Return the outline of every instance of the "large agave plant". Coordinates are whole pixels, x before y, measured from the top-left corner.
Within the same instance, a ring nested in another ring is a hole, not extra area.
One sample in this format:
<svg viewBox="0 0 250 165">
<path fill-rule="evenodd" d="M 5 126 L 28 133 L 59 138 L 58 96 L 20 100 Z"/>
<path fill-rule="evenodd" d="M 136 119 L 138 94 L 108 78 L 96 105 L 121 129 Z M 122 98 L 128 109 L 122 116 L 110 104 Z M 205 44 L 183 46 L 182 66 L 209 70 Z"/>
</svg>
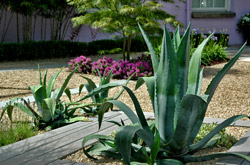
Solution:
<svg viewBox="0 0 250 165">
<path fill-rule="evenodd" d="M 52 76 L 48 83 L 46 82 L 47 78 L 47 69 L 42 80 L 41 70 L 38 65 L 39 77 L 39 85 L 29 87 L 33 95 L 37 107 L 37 111 L 31 107 L 27 101 L 21 98 L 14 98 L 4 107 L 2 112 L 0 116 L 0 120 L 1 120 L 6 110 L 11 122 L 12 120 L 12 113 L 15 107 L 28 115 L 34 119 L 34 124 L 41 128 L 51 129 L 52 128 L 57 127 L 61 125 L 72 123 L 78 121 L 87 120 L 82 117 L 74 116 L 75 109 L 69 108 L 70 105 L 67 105 L 60 100 L 64 91 L 69 97 L 69 89 L 66 88 L 69 81 L 73 75 L 76 69 L 69 74 L 63 83 L 61 87 L 53 91 L 54 84 L 56 79 L 60 73 L 64 69 L 62 68 L 56 73 Z M 21 99 L 24 103 L 17 101 Z"/>
<path fill-rule="evenodd" d="M 143 29 L 140 27 L 141 31 L 150 51 L 155 75 L 152 77 L 146 77 L 140 78 L 137 82 L 136 88 L 139 88 L 145 82 L 152 102 L 155 118 L 155 122 L 154 126 L 148 124 L 138 101 L 133 92 L 128 88 L 123 86 L 130 96 L 134 104 L 137 115 L 127 106 L 123 102 L 116 100 L 110 100 L 106 103 L 112 103 L 126 114 L 134 125 L 121 126 L 116 134 L 115 139 L 101 135 L 91 135 L 83 140 L 83 146 L 87 140 L 93 138 L 102 139 L 106 139 L 113 142 L 117 147 L 118 151 L 128 165 L 133 161 L 141 162 L 151 164 L 164 164 L 171 163 L 180 164 L 190 162 L 195 162 L 208 160 L 220 157 L 232 155 L 243 158 L 250 161 L 250 157 L 244 155 L 233 153 L 219 153 L 203 156 L 194 156 L 193 154 L 212 142 L 215 135 L 224 128 L 237 120 L 248 116 L 242 115 L 233 116 L 221 123 L 201 140 L 194 144 L 194 140 L 198 133 L 202 124 L 208 106 L 220 81 L 240 56 L 245 46 L 245 44 L 238 52 L 217 74 L 210 83 L 203 95 L 201 93 L 203 68 L 200 68 L 202 51 L 211 36 L 202 42 L 194 52 L 191 58 L 189 54 L 190 40 L 190 25 L 187 29 L 182 37 L 180 37 L 179 29 L 176 30 L 172 39 L 165 25 L 160 60 L 158 60 L 153 47 Z M 114 87 L 115 85 L 109 84 L 92 93 L 98 92 L 106 88 Z M 116 151 L 110 150 L 101 152 L 109 155 L 114 155 Z M 109 141 L 106 145 L 112 146 Z M 85 151 L 88 156 L 90 155 Z"/>
</svg>

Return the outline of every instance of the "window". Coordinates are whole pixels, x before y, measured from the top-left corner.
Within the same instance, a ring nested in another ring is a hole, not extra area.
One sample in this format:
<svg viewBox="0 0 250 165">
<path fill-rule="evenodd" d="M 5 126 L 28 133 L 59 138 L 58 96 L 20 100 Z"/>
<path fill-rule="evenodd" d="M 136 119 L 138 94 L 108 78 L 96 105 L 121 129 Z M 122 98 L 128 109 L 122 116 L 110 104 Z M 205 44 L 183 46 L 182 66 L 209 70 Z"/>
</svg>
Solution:
<svg viewBox="0 0 250 165">
<path fill-rule="evenodd" d="M 229 9 L 229 0 L 192 0 L 192 11 L 228 11 Z"/>
</svg>

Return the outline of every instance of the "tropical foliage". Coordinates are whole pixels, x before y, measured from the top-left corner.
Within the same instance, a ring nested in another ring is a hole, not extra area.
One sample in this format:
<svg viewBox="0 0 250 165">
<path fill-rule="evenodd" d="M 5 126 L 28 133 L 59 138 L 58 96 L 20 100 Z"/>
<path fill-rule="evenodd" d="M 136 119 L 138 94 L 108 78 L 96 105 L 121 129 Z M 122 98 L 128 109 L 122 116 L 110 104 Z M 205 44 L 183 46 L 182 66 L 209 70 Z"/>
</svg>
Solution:
<svg viewBox="0 0 250 165">
<path fill-rule="evenodd" d="M 132 90 L 125 86 L 122 87 L 127 91 L 133 102 L 135 108 L 136 114 L 126 105 L 122 102 L 117 100 L 107 100 L 107 104 L 111 103 L 116 106 L 125 113 L 132 122 L 132 125 L 121 125 L 114 138 L 103 135 L 89 135 L 83 141 L 83 147 L 86 142 L 91 139 L 99 139 L 106 146 L 100 151 L 105 155 L 121 158 L 128 164 L 137 164 L 142 163 L 155 164 L 181 164 L 189 162 L 196 162 L 203 161 L 225 156 L 235 156 L 243 158 L 250 161 L 250 157 L 235 153 L 217 153 L 209 155 L 199 156 L 192 155 L 203 148 L 213 144 L 216 139 L 215 135 L 233 122 L 244 117 L 249 117 L 245 115 L 240 115 L 234 116 L 226 120 L 217 126 L 199 141 L 194 143 L 194 141 L 201 127 L 208 106 L 218 85 L 224 76 L 234 64 L 240 56 L 245 46 L 245 44 L 237 53 L 217 74 L 211 81 L 204 94 L 201 93 L 203 68 L 200 69 L 202 52 L 203 48 L 212 36 L 207 37 L 197 48 L 190 59 L 190 25 L 187 29 L 181 39 L 178 28 L 176 31 L 172 40 L 165 24 L 160 59 L 159 61 L 153 47 L 143 29 L 139 26 L 150 51 L 155 75 L 152 77 L 142 77 L 137 82 L 136 89 L 146 82 L 146 84 L 153 107 L 155 118 L 155 122 L 151 123 L 147 122 L 140 105 Z M 103 90 L 117 86 L 119 84 L 107 84 L 87 95 L 89 97 Z M 88 157 L 93 158 L 88 152 L 95 149 L 83 150 Z"/>
<path fill-rule="evenodd" d="M 241 16 L 241 17 L 237 24 L 238 27 L 238 31 L 243 33 L 244 39 L 247 40 L 248 40 L 248 45 L 250 45 L 250 34 L 249 30 L 250 26 L 250 13 L 248 13 L 246 14 Z"/>
<path fill-rule="evenodd" d="M 38 110 L 33 109 L 27 101 L 21 98 L 13 98 L 3 109 L 0 119 L 1 120 L 6 110 L 10 120 L 12 121 L 12 115 L 14 108 L 21 110 L 29 116 L 33 118 L 34 124 L 40 128 L 44 128 L 49 129 L 57 127 L 78 121 L 86 120 L 82 117 L 74 115 L 76 109 L 69 108 L 70 105 L 68 105 L 60 100 L 61 97 L 64 91 L 69 95 L 69 89 L 66 88 L 69 81 L 73 75 L 77 68 L 69 74 L 64 82 L 61 87 L 62 88 L 57 88 L 54 92 L 52 91 L 54 86 L 55 81 L 59 74 L 63 68 L 62 68 L 56 73 L 52 77 L 47 84 L 46 79 L 47 81 L 47 70 L 46 70 L 43 81 L 40 69 L 38 66 L 40 80 L 40 84 L 36 86 L 30 86 L 30 90 L 31 90 Z M 19 99 L 24 102 L 18 102 Z"/>
<path fill-rule="evenodd" d="M 101 1 L 97 0 L 67 0 L 70 5 L 76 6 L 79 15 L 73 18 L 74 25 L 77 26 L 84 24 L 90 25 L 94 29 L 100 29 L 107 33 L 114 33 L 116 32 L 123 36 L 123 60 L 130 60 L 130 55 L 129 55 L 131 44 L 132 37 L 139 33 L 139 29 L 137 26 L 136 22 L 140 22 L 146 29 L 152 32 L 159 32 L 161 25 L 159 21 L 164 21 L 170 23 L 174 25 L 178 23 L 173 15 L 169 14 L 160 7 L 164 7 L 163 6 L 162 2 L 157 1 L 153 0 L 146 1 L 142 0 L 112 0 L 114 1 L 104 0 Z M 164 2 L 169 2 L 173 3 L 175 1 L 169 0 L 164 0 Z M 127 57 L 124 55 L 127 49 Z"/>
</svg>

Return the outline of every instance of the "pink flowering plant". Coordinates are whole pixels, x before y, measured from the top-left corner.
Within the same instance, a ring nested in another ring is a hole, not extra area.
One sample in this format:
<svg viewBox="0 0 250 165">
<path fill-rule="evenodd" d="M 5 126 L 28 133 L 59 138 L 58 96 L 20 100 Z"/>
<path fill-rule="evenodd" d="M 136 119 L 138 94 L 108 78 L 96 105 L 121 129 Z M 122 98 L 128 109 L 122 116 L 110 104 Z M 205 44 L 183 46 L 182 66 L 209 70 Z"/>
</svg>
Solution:
<svg viewBox="0 0 250 165">
<path fill-rule="evenodd" d="M 87 74 L 85 73 L 91 73 L 92 69 L 92 67 L 91 58 L 88 58 L 82 55 L 78 57 L 76 57 L 76 58 L 69 61 L 68 64 L 68 69 L 71 71 L 73 71 L 78 65 L 79 67 L 77 71 L 78 72 Z"/>
<path fill-rule="evenodd" d="M 91 63 L 91 59 L 83 56 L 78 57 L 74 59 L 73 59 L 68 63 L 70 72 L 72 70 L 79 65 L 78 73 L 79 72 L 88 73 L 92 73 L 91 72 L 97 76 L 99 76 L 98 70 L 99 71 L 101 76 L 103 76 L 107 77 L 110 72 L 112 72 L 113 77 L 119 79 L 127 79 L 133 74 L 132 80 L 133 79 L 137 79 L 140 77 L 145 77 L 152 76 L 153 74 L 152 62 L 150 56 L 144 55 L 141 56 L 136 59 L 131 61 L 132 62 L 122 60 L 116 61 L 114 60 L 110 57 L 108 58 L 104 56 L 103 58 L 98 60 Z"/>
</svg>

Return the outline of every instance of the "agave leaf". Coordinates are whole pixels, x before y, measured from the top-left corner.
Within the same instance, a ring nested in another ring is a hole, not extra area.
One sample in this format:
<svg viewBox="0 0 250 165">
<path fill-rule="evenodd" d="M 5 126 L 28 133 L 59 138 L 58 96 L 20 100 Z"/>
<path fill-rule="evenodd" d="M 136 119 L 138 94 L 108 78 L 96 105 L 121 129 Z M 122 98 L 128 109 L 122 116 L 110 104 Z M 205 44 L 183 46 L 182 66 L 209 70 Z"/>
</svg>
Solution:
<svg viewBox="0 0 250 165">
<path fill-rule="evenodd" d="M 75 69 L 68 75 L 61 88 L 60 89 L 60 90 L 56 98 L 56 102 L 58 102 L 62 95 L 69 81 L 75 72 L 78 68 Z"/>
<path fill-rule="evenodd" d="M 203 113 L 207 106 L 207 104 L 201 97 L 194 95 L 187 95 L 185 96 L 184 96 L 181 103 L 179 116 L 176 128 L 170 145 L 174 148 L 175 152 L 179 152 L 179 154 L 184 154 L 180 152 L 183 152 L 187 145 L 190 145 L 193 141 L 197 134 L 202 124 L 203 118 L 204 118 Z"/>
<path fill-rule="evenodd" d="M 180 34 L 180 30 L 179 25 L 174 33 L 173 40 L 173 45 L 176 51 L 177 51 L 179 46 L 181 42 Z"/>
<path fill-rule="evenodd" d="M 104 76 L 103 81 L 100 82 L 100 85 L 104 85 L 109 83 L 112 76 L 112 72 L 111 70 L 106 78 Z M 107 97 L 108 97 L 108 94 L 109 90 L 104 90 L 106 91 L 102 91 L 100 94 L 101 100 L 102 100 Z"/>
<path fill-rule="evenodd" d="M 181 161 L 173 159 L 159 159 L 155 161 L 157 162 L 153 164 L 156 165 L 170 164 L 171 165 L 171 164 L 178 165 L 183 165 L 185 164 L 181 162 Z"/>
<path fill-rule="evenodd" d="M 2 111 L 0 118 L 0 122 L 1 121 L 4 114 L 7 109 L 7 113 L 10 120 L 12 123 L 12 114 L 14 107 L 13 105 L 8 104 L 7 106 L 6 104 Z"/>
<path fill-rule="evenodd" d="M 70 101 L 72 101 L 71 98 L 71 92 L 69 88 L 66 88 L 64 91 L 67 96 L 68 97 Z"/>
<path fill-rule="evenodd" d="M 57 99 L 55 98 L 58 96 L 60 89 L 61 88 L 56 88 L 58 89 L 54 90 L 51 98 Z"/>
<path fill-rule="evenodd" d="M 143 163 L 134 161 L 129 164 L 131 165 L 148 165 L 148 163 Z"/>
<path fill-rule="evenodd" d="M 213 137 L 220 131 L 231 124 L 232 123 L 242 118 L 246 117 L 250 118 L 250 117 L 249 117 L 245 115 L 237 115 L 232 117 L 231 117 L 226 120 L 217 126 L 208 134 L 201 140 L 195 144 L 191 145 L 190 145 L 189 149 L 190 147 L 190 152 L 193 153 L 197 151 L 202 148 L 203 148 L 204 144 L 205 146 L 209 140 Z"/>
<path fill-rule="evenodd" d="M 212 37 L 213 33 L 203 41 L 198 47 L 193 54 L 190 60 L 189 65 L 188 83 L 187 95 L 188 94 L 199 94 L 198 91 L 199 86 L 199 82 L 201 59 L 203 49 L 211 37 Z"/>
<path fill-rule="evenodd" d="M 84 84 L 81 84 L 79 87 L 79 95 L 80 95 L 84 86 Z"/>
<path fill-rule="evenodd" d="M 106 102 L 102 104 L 98 112 L 98 118 L 99 130 L 101 127 L 102 122 L 104 114 L 104 113 L 108 111 L 111 105 L 111 103 L 107 102 Z"/>
<path fill-rule="evenodd" d="M 189 47 L 190 39 L 190 27 L 191 25 L 189 24 L 187 29 L 184 34 L 181 40 L 177 49 L 176 56 L 177 56 L 178 68 L 179 74 L 178 72 L 179 77 L 179 81 L 178 82 L 179 86 L 179 90 L 178 95 L 176 102 L 175 117 L 176 119 L 179 113 L 181 101 L 184 96 L 186 93 L 188 85 L 188 72 L 190 53 L 190 45 Z"/>
<path fill-rule="evenodd" d="M 123 92 L 124 90 L 124 88 L 123 88 L 119 91 L 120 92 L 116 94 L 113 99 L 116 100 L 118 99 Z M 136 73 L 135 71 L 131 76 L 130 74 L 130 76 L 126 81 L 125 86 L 127 86 L 127 85 L 132 78 Z"/>
<path fill-rule="evenodd" d="M 142 110 L 139 102 L 133 92 L 128 87 L 124 86 L 122 87 L 127 91 L 129 95 L 132 100 L 135 107 L 136 112 L 138 117 L 140 121 L 140 124 L 144 130 L 145 129 L 148 133 L 151 133 L 150 129 L 146 120 L 144 114 Z"/>
<path fill-rule="evenodd" d="M 113 148 L 107 145 L 103 145 L 105 144 L 99 142 L 93 145 L 89 148 L 87 150 L 88 153 L 94 155 L 101 155 L 103 151 L 106 151 Z"/>
<path fill-rule="evenodd" d="M 46 97 L 47 99 L 46 88 L 43 86 L 30 86 L 30 88 L 32 92 L 34 98 L 38 108 L 39 113 L 42 114 L 42 102 Z"/>
<path fill-rule="evenodd" d="M 92 159 L 97 160 L 97 159 L 92 156 L 88 154 L 87 150 L 85 150 L 85 146 L 86 142 L 92 139 L 101 139 L 108 140 L 112 140 L 114 139 L 108 136 L 95 134 L 92 134 L 87 136 L 83 139 L 82 143 L 83 151 L 87 157 Z"/>
<path fill-rule="evenodd" d="M 138 24 L 138 25 L 142 34 L 143 37 L 145 41 L 150 52 L 151 57 L 152 61 L 152 63 L 154 71 L 157 71 L 158 69 L 159 61 L 158 63 L 158 58 L 153 47 L 146 34 L 139 23 Z"/>
<path fill-rule="evenodd" d="M 133 125 L 134 126 L 130 126 L 120 127 L 118 132 L 116 134 L 115 138 L 115 142 L 117 146 L 118 150 L 121 154 L 124 160 L 127 164 L 130 164 L 131 154 L 131 146 L 132 140 L 135 135 L 136 132 L 141 129 L 141 128 L 142 127 Z"/>
<path fill-rule="evenodd" d="M 53 89 L 54 85 L 54 83 L 59 74 L 63 69 L 62 67 L 58 72 L 53 75 L 49 81 L 47 88 L 47 96 L 50 97 L 51 97 L 51 93 Z"/>
<path fill-rule="evenodd" d="M 98 68 L 97 67 L 97 72 L 101 83 L 103 80 L 103 78 Z M 105 77 L 105 74 L 104 75 Z"/>
<path fill-rule="evenodd" d="M 46 122 L 49 122 L 51 119 L 54 120 L 54 116 L 56 108 L 56 100 L 52 98 L 47 98 L 43 100 L 42 105 L 43 110 L 42 111 L 42 120 Z"/>
<path fill-rule="evenodd" d="M 120 86 L 121 86 L 121 84 L 115 83 L 108 83 L 110 84 L 103 85 L 93 89 L 93 90 L 86 95 L 82 98 L 79 100 L 77 101 L 79 102 L 95 95 L 96 95 L 101 92 L 105 90 Z"/>
<path fill-rule="evenodd" d="M 156 130 L 154 139 L 154 143 L 151 150 L 150 155 L 150 159 L 152 163 L 156 160 L 158 152 L 159 152 L 160 146 L 160 136 L 158 130 Z"/>
<path fill-rule="evenodd" d="M 43 84 L 42 79 L 40 68 L 40 65 L 38 64 L 39 79 L 40 85 L 42 85 Z"/>
<path fill-rule="evenodd" d="M 247 43 L 245 43 L 232 59 L 220 70 L 212 80 L 209 85 L 205 93 L 205 94 L 209 95 L 208 99 L 208 103 L 210 102 L 218 85 L 224 76 L 230 69 L 235 63 L 238 59 L 242 53 Z"/>
<path fill-rule="evenodd" d="M 168 142 L 171 138 L 174 132 L 174 130 L 177 120 L 175 113 L 176 113 L 175 109 L 178 91 L 178 87 L 179 85 L 177 84 L 178 78 L 178 74 L 177 60 L 175 54 L 175 50 L 174 50 L 170 35 L 167 29 L 166 25 L 165 24 L 164 34 L 162 44 L 162 48 L 160 61 L 158 69 L 155 76 L 155 87 L 156 93 L 155 97 L 156 97 L 155 101 L 156 101 L 155 105 L 157 108 L 155 107 L 155 113 L 158 118 L 157 128 L 159 128 L 159 131 L 161 138 L 164 142 Z"/>
<path fill-rule="evenodd" d="M 25 111 L 28 111 L 24 113 L 28 114 L 29 116 L 31 116 L 33 119 L 34 117 L 37 119 L 40 120 L 41 116 L 39 114 L 37 114 L 37 112 L 33 109 L 31 107 L 28 103 L 24 98 L 23 101 L 26 106 L 26 107 L 21 104 L 19 105 L 19 104 L 16 105 L 19 109 L 23 109 L 22 111 L 24 111 L 24 108 L 25 108 Z M 29 111 L 26 110 L 26 107 L 29 109 Z M 24 108 L 21 107 L 24 107 Z"/>
<path fill-rule="evenodd" d="M 228 153 L 218 153 L 202 156 L 197 156 L 187 155 L 182 157 L 184 158 L 182 158 L 185 163 L 192 162 L 198 162 L 212 160 L 212 159 L 224 157 L 229 156 L 233 156 L 237 157 L 242 158 L 250 162 L 250 157 L 242 154 L 236 153 L 232 153 L 226 152 Z"/>
<path fill-rule="evenodd" d="M 139 119 L 138 118 L 135 114 L 132 109 L 130 109 L 127 105 L 122 102 L 118 100 L 109 100 L 106 102 L 109 102 L 116 106 L 117 108 L 118 106 L 118 109 L 124 112 L 128 117 L 131 121 L 131 122 L 135 124 L 136 123 L 140 123 Z"/>
<path fill-rule="evenodd" d="M 84 84 L 88 92 L 90 93 L 97 88 L 96 84 L 90 79 L 88 77 L 82 76 L 80 77 L 85 78 L 83 79 L 87 80 L 88 83 L 86 84 Z M 91 96 L 92 100 L 95 102 L 100 102 L 100 98 L 99 93 L 95 93 L 97 94 Z M 79 101 L 82 100 L 81 98 Z"/>
<path fill-rule="evenodd" d="M 46 83 L 47 79 L 46 81 L 47 77 L 47 73 L 48 71 L 47 69 L 44 76 L 43 85 L 43 87 L 44 85 L 46 89 Z"/>
<path fill-rule="evenodd" d="M 156 79 L 152 76 L 153 77 L 140 77 L 137 81 L 135 89 L 136 90 L 142 85 L 145 83 L 146 83 L 147 88 L 151 101 L 153 107 L 154 107 L 154 101 L 155 93 L 155 80 L 153 79 Z M 157 117 L 155 117 L 156 121 L 157 123 Z M 153 108 L 154 111 L 155 108 Z"/>
<path fill-rule="evenodd" d="M 188 82 L 188 70 L 190 54 L 190 48 L 189 44 L 190 40 L 190 25 L 191 27 L 190 23 L 182 38 L 179 46 L 177 50 L 177 60 L 179 68 L 179 80 L 180 84 L 179 97 L 180 98 L 182 98 L 186 93 Z M 178 99 L 180 100 L 182 99 Z"/>
<path fill-rule="evenodd" d="M 106 121 L 112 123 L 120 127 L 121 126 L 123 125 L 116 121 L 111 120 L 113 121 Z"/>
</svg>

